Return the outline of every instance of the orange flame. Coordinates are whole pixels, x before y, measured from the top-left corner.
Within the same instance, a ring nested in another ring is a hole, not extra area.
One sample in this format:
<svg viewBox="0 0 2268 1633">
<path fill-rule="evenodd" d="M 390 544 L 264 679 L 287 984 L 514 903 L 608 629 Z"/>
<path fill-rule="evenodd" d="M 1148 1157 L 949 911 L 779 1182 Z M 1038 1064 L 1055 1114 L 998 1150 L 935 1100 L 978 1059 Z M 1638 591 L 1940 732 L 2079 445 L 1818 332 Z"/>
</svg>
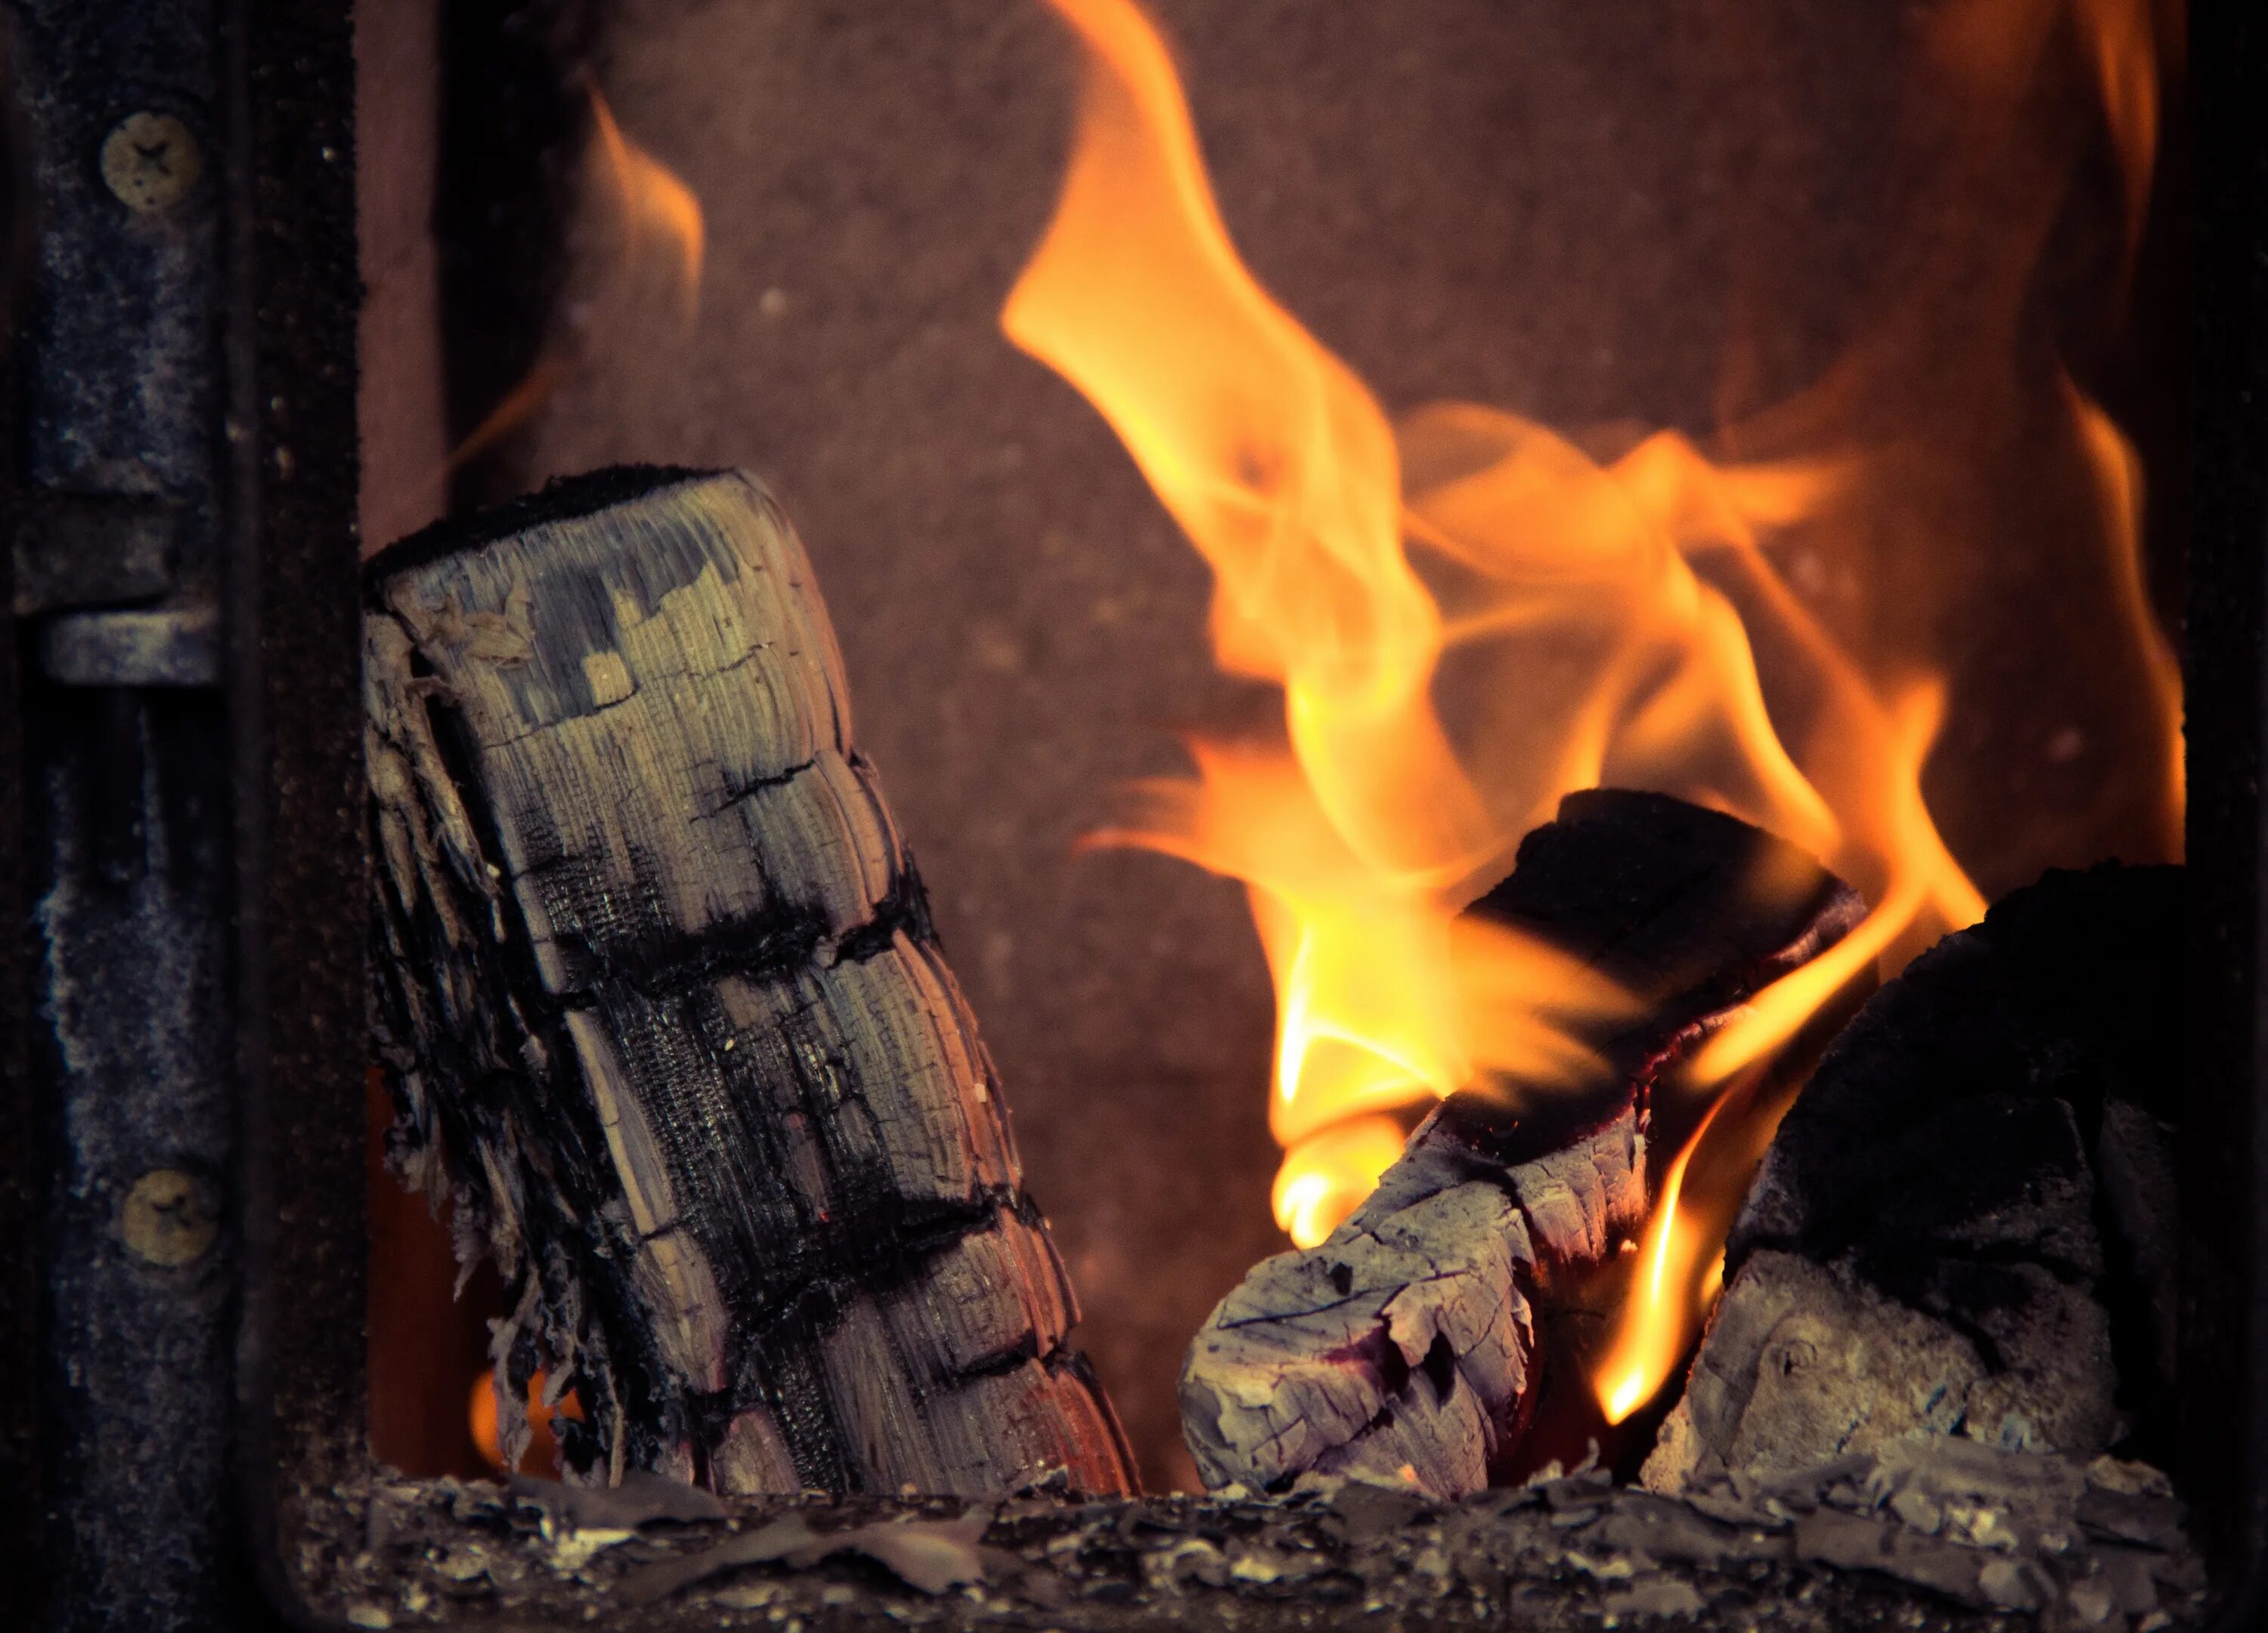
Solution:
<svg viewBox="0 0 2268 1633">
<path fill-rule="evenodd" d="M 1968 0 L 1940 13 L 1928 45 L 1969 95 L 1971 112 L 1961 152 L 1972 164 L 2014 143 L 2014 111 L 2038 76 L 2058 19 L 2066 16 L 2097 80 L 2102 113 L 2120 164 L 2124 232 L 2121 293 L 2139 240 L 2154 151 L 2159 101 L 2154 18 L 2146 0 Z M 1926 904 L 1946 924 L 1965 923 L 1983 904 L 1941 844 L 1919 792 L 1919 770 L 1943 710 L 1942 688 L 1933 681 L 1908 690 L 1892 713 L 1892 739 L 1869 744 L 1876 762 L 1897 767 L 1875 813 L 1891 826 L 1890 865 L 1874 915 L 1845 941 L 1759 996 L 1736 1024 L 1716 1034 L 1688 1065 L 1687 1081 L 1704 1087 L 1723 1083 L 1792 1037 L 1823 1000 L 1887 947 L 1894 925 Z M 2108 659 L 2126 666 L 2159 751 L 2134 754 L 2139 782 L 2158 805 L 2144 820 L 2177 855 L 2184 797 L 2179 663 L 2152 611 L 2142 565 L 2141 463 L 2108 416 L 2057 365 L 2036 393 L 2059 439 L 2077 453 L 2102 556 L 2097 576 L 2109 605 L 2100 629 Z M 1727 1209 L 1712 1234 L 1683 1195 L 1688 1165 L 1733 1097 L 1730 1091 L 1712 1106 L 1669 1169 L 1646 1232 L 1645 1274 L 1633 1290 L 1594 1382 L 1609 1423 L 1619 1423 L 1651 1398 L 1674 1370 L 1691 1329 L 1722 1288 L 1723 1254 L 1708 1253 L 1730 1221 Z M 1983 330 L 2000 343 L 1959 380 L 2010 370 L 2020 327 L 2012 307 L 1995 313 L 1992 302 L 2016 300 L 2041 250 L 2050 216 L 2039 208 L 2019 230 L 1986 239 L 2002 264 L 1983 284 Z M 1835 412 L 1834 392 L 1893 399 L 1930 372 L 1900 354 L 1924 326 L 1892 320 L 1850 359 L 1822 400 L 1793 407 L 1795 423 Z M 1902 294 L 1910 310 L 1961 307 L 1955 288 L 1966 268 L 1930 267 Z M 1814 631 L 1806 636 L 1822 673 L 1844 689 L 1849 666 Z M 1751 1114 L 1742 1136 L 1759 1157 L 1786 1106 Z M 1791 602 L 1777 608 L 1784 619 L 1803 616 Z M 1895 457 L 1877 461 L 1894 481 Z"/>
<path fill-rule="evenodd" d="M 494 447 L 527 422 L 561 385 L 568 370 L 556 354 L 540 357 L 526 376 L 492 408 L 481 422 L 448 455 L 444 467 L 444 476 L 453 476 L 458 471 Z"/>
<path fill-rule="evenodd" d="M 1287 1151 L 1272 1195 L 1277 1221 L 1303 1247 L 1327 1236 L 1395 1156 L 1405 1109 L 1476 1082 L 1527 1096 L 1580 1078 L 1592 1064 L 1572 1022 L 1618 1011 L 1630 999 L 1558 953 L 1457 915 L 1565 792 L 1604 783 L 1653 788 L 1733 813 L 1812 850 L 1867 894 L 1870 914 L 1845 942 L 1761 994 L 1691 1060 L 1681 1087 L 1717 1096 L 1661 1181 L 1638 1283 L 1596 1386 L 1618 1422 L 1669 1375 L 1723 1269 L 1717 1247 L 1746 1177 L 1690 1168 L 1701 1146 L 1759 1154 L 1779 1112 L 1742 1090 L 1834 992 L 1885 954 L 1899 960 L 1982 914 L 1984 900 L 1938 830 L 1922 782 L 1948 690 L 1928 654 L 1881 641 L 1857 649 L 1788 570 L 1825 576 L 1915 541 L 1945 553 L 1915 472 L 1961 467 L 1960 430 L 1877 380 L 1914 376 L 1905 342 L 1862 349 L 1804 398 L 1727 432 L 1727 447 L 1784 452 L 1714 461 L 1668 432 L 1603 461 L 1543 426 L 1476 404 L 1429 407 L 1395 430 L 1365 386 L 1258 285 L 1230 245 L 1168 53 L 1132 0 L 1049 0 L 1085 44 L 1089 71 L 1057 211 L 1002 313 L 1007 337 L 1076 386 L 1108 422 L 1216 577 L 1211 636 L 1222 667 L 1282 688 L 1279 740 L 1192 743 L 1197 777 L 1145 783 L 1135 819 L 1098 839 L 1158 848 L 1244 883 L 1278 994 L 1271 1128 Z M 2179 682 L 2141 580 L 2135 463 L 2115 427 L 2067 382 L 2045 399 L 1999 361 L 1992 388 L 2044 410 L 2088 477 L 2119 628 L 2106 634 L 2151 691 L 2157 747 L 2177 748 Z M 2007 125 L 2066 0 L 1964 1 L 1929 43 L 1990 119 Z M 1892 302 L 1922 313 L 2017 300 L 2025 268 L 1990 279 L 1948 254 Z M 2154 114 L 2124 58 L 2100 70 L 2127 174 Z M 2088 9 L 2080 43 L 2132 40 L 2133 28 L 2104 23 L 2126 0 L 2068 0 Z M 2044 207 L 2017 247 L 2033 255 L 2051 218 Z"/>
<path fill-rule="evenodd" d="M 688 330 L 697 320 L 705 256 L 705 220 L 697 197 L 681 179 L 626 136 L 593 80 L 584 80 L 593 121 L 595 168 L 615 201 L 621 224 L 620 255 L 633 270 L 658 260 L 664 263 L 681 323 Z M 440 475 L 446 480 L 526 424 L 572 375 L 574 362 L 571 348 L 554 342 L 447 456 Z"/>
<path fill-rule="evenodd" d="M 596 150 L 623 216 L 625 240 L 634 257 L 654 252 L 672 267 L 683 321 L 689 327 L 697 315 L 705 252 L 705 222 L 699 202 L 690 188 L 666 166 L 626 136 L 595 84 L 585 80 L 596 135 Z"/>
<path fill-rule="evenodd" d="M 2142 465 L 2132 446 L 2104 412 L 2065 374 L 2058 375 L 2064 398 L 2099 494 L 2098 511 L 2106 519 L 2107 571 L 2127 640 L 2140 655 L 2148 704 L 2160 720 L 2165 752 L 2160 820 L 2171 833 L 2180 833 L 2185 807 L 2185 769 L 2182 729 L 2184 703 L 2179 659 L 2151 609 L 2142 557 Z"/>
<path fill-rule="evenodd" d="M 1693 1279 L 1695 1269 L 1707 1246 L 1696 1222 L 1680 1207 L 1687 1167 L 1728 1100 L 1721 1098 L 1713 1101 L 1666 1173 L 1646 1231 L 1639 1280 L 1632 1291 L 1614 1344 L 1598 1370 L 1597 1388 L 1608 1423 L 1619 1423 L 1651 1399 L 1674 1367 L 1683 1348 L 1683 1330 L 1679 1323 L 1661 1318 Z"/>
</svg>

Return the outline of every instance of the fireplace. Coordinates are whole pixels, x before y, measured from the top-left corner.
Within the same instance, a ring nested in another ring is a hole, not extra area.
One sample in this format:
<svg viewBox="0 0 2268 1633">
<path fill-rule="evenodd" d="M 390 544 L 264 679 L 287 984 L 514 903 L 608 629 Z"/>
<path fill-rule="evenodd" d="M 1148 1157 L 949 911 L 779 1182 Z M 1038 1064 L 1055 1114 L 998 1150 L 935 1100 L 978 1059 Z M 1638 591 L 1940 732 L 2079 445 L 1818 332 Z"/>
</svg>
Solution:
<svg viewBox="0 0 2268 1633">
<path fill-rule="evenodd" d="M 1123 790 L 1187 772 L 1179 737 L 1204 738 L 1210 798 L 1329 766 L 1283 738 L 1283 632 L 1207 634 L 1208 561 L 1176 444 L 1036 297 L 1008 320 L 1015 344 L 1076 382 L 1101 414 L 1000 336 L 1019 270 L 1048 232 L 1079 105 L 1079 51 L 1046 6 L 364 8 L 356 107 L 342 18 L 232 7 L 221 32 L 154 14 L 146 32 L 14 13 L 18 384 L 6 747 L 24 767 L 0 857 L 21 923 L 12 966 L 14 1535 L 46 1538 L 52 1614 L 67 1623 L 231 1625 L 263 1600 L 358 1626 L 515 1615 L 1241 1616 L 1730 1614 L 1678 1573 L 1742 1581 L 1748 1615 L 1847 1626 L 1861 1616 L 2020 1613 L 2037 1595 L 2014 1566 L 1956 1590 L 1867 1557 L 1831 1482 L 1700 1521 L 1631 1487 L 1645 1449 L 1555 1443 L 1476 1497 L 1304 1468 L 1208 1500 L 1174 1379 L 1210 1311 L 1285 1248 L 1321 1248 L 1455 1072 L 1270 1127 L 1278 1004 L 1314 1006 L 1285 948 L 1319 945 L 1311 902 L 1215 829 L 1129 812 Z M 2243 1615 L 2260 1528 L 2254 1161 L 2259 430 L 2256 30 L 2189 18 L 2188 73 L 2135 68 L 2136 38 L 2178 63 L 2183 35 L 2146 7 L 2038 7 L 2053 44 L 1926 18 L 1675 7 L 1641 26 L 1611 8 L 1160 5 L 1221 219 L 1259 287 L 1396 415 L 1446 397 L 1497 417 L 1439 423 L 1426 469 L 1477 467 L 1475 446 L 1580 463 L 1587 482 L 1669 470 L 1690 445 L 1754 482 L 1751 515 L 1795 503 L 1876 426 L 1812 398 L 1838 445 L 1757 413 L 1836 373 L 1904 275 L 1936 278 L 1926 318 L 1985 304 L 1978 287 L 2017 279 L 2021 332 L 1987 337 L 2067 394 L 1987 397 L 1968 331 L 1909 336 L 1901 497 L 1936 466 L 2007 467 L 1916 508 L 1940 533 L 1926 561 L 1885 525 L 1839 585 L 1832 554 L 1787 581 L 1827 606 L 1869 684 L 1925 653 L 1944 683 L 1933 750 L 1909 749 L 1907 787 L 1980 904 L 2051 864 L 2179 854 L 2166 792 L 2172 649 L 2153 633 L 2184 606 L 2187 868 L 2194 908 L 2151 970 L 2183 960 L 2179 1413 L 2164 1415 L 2162 1459 L 2213 1564 L 2216 1614 Z M 350 478 L 359 446 L 362 544 L 631 461 L 747 469 L 774 492 L 806 545 L 880 768 L 1082 1305 L 1078 1331 L 1153 1496 L 984 1510 L 873 1491 L 828 1509 L 490 1483 L 465 1407 L 490 1362 L 486 1320 L 509 1313 L 492 1271 L 457 1293 L 447 1233 L 376 1159 L 387 1098 L 365 1081 L 362 725 Z M 2061 81 L 2007 114 L 2063 143 L 1962 191 L 1904 170 L 1945 106 L 1911 99 L 1918 57 L 1959 87 L 1989 83 L 1998 50 L 2057 57 Z M 1837 850 L 1748 744 L 1730 776 L 1625 746 L 1618 776 L 1729 810 L 1825 861 L 1879 904 L 1904 853 Z M 1514 870 L 1511 845 L 1557 812 L 1513 771 L 1465 766 L 1498 805 L 1460 906 Z M 2039 211 L 2034 254 L 1933 265 L 1900 233 Z M 1461 747 L 1515 681 L 1466 644 L 1426 658 Z M 1972 916 L 1933 874 L 1930 908 L 1868 945 L 1887 971 Z M 1744 603 L 1768 702 L 1819 666 Z M 1649 1438 L 1678 1392 L 1691 1331 L 1638 1369 Z M 1299 450 L 1235 427 L 1248 487 L 1296 479 Z M 2160 1525 L 2156 1487 L 2088 1486 L 2130 1528 Z M 347 352 L 350 209 L 361 231 L 359 397 Z M 1453 611 L 1570 621 L 1535 585 Z M 1918 690 L 1829 724 L 1845 734 L 1900 725 Z M 1710 721 L 1739 712 L 1733 680 L 1696 658 Z M 172 420 L 116 381 L 187 380 Z M 1674 1213 L 1616 1227 L 1667 1263 Z M 1788 738 L 1842 830 L 1861 813 Z M 1943 1510 L 1942 1469 L 1881 1476 Z M 182 1026 L 156 1048 L 143 994 L 167 994 Z M 1332 1011 L 1318 1035 L 1381 1056 Z M 1692 1303 L 1712 1246 L 1670 1275 Z"/>
</svg>

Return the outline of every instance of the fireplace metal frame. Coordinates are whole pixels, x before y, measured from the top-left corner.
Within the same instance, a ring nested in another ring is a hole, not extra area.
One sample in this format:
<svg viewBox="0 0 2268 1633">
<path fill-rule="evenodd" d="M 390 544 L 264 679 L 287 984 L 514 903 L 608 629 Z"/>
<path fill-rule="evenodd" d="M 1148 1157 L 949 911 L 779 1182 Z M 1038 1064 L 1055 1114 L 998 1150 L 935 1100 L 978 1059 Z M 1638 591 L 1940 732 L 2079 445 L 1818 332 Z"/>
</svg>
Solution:
<svg viewBox="0 0 2268 1633">
<path fill-rule="evenodd" d="M 364 864 L 354 519 L 356 371 L 351 22 L 347 0 L 154 0 L 129 9 L 9 0 L 10 216 L 34 220 L 7 291 L 14 313 L 0 497 L 18 552 L 55 545 L 62 555 L 17 571 L 0 552 L 0 591 L 48 574 L 36 605 L 0 625 L 0 908 L 20 932 L 0 939 L 0 1102 L 21 1135 L 0 1146 L 0 1575 L 43 1585 L 43 1625 L 112 1625 L 129 1602 L 152 1611 L 132 1626 L 316 1626 L 284 1563 L 307 1498 L 364 1473 L 363 1100 Z M 2192 27 L 2198 328 L 2189 655 L 2192 870 L 2200 883 L 2192 1081 L 2250 1084 L 2252 1093 L 2203 1094 L 2187 1132 L 2191 1488 L 2220 1556 L 2224 1626 L 2257 1626 L 2268 1604 L 2268 1026 L 2256 951 L 2268 937 L 2268 827 L 2257 789 L 2268 696 L 2263 563 L 2268 556 L 2268 20 L 2233 4 L 2201 10 Z M 132 811 L 150 786 L 185 794 L 167 810 L 209 841 L 217 864 L 159 900 L 141 946 L 87 933 L 84 950 L 153 978 L 202 960 L 213 998 L 195 1051 L 135 1088 L 101 1080 L 59 1038 L 56 950 L 77 921 L 32 912 L 65 889 L 112 889 L 151 842 Z M 172 222 L 133 218 L 101 177 L 100 146 L 129 111 L 174 116 L 205 149 L 205 195 Z M 166 1320 L 139 1328 L 140 1410 L 89 1393 L 83 1379 L 122 1357 L 72 1351 L 85 1332 L 57 1316 L 88 1289 L 185 1308 L 219 1334 L 206 1366 L 174 1369 Z M 163 1165 L 210 1184 L 222 1203 L 210 1244 L 189 1262 L 134 1262 L 118 1225 L 136 1178 Z M 85 1126 L 100 1126 L 123 1167 L 87 1175 L 102 1207 L 59 1207 L 49 1178 Z M 139 383 L 159 355 L 206 408 L 180 423 L 136 419 Z M 89 1502 L 114 1502 L 132 1469 L 164 1466 L 178 1478 L 124 1524 L 78 1526 Z M 87 451 L 174 469 L 151 489 L 100 488 Z M 154 1131 L 135 1122 L 153 1082 L 196 1111 Z M 180 1497 L 202 1490 L 226 1512 L 216 1532 Z M 110 810 L 68 810 L 73 787 L 115 802 Z M 223 1545 L 185 1559 L 182 1538 L 217 1534 Z M 121 754 L 146 775 L 117 779 Z"/>
<path fill-rule="evenodd" d="M 2205 1 L 2191 18 L 2190 91 L 2195 231 L 2190 541 L 2184 677 L 2189 794 L 2187 853 L 2198 912 L 2190 957 L 2196 1006 L 2185 1026 L 2191 1101 L 2183 1134 L 2184 1476 L 2223 1572 L 2222 1625 L 2234 1629 L 2268 1622 L 2268 994 L 2260 953 L 2268 941 L 2268 810 L 2259 795 L 2264 725 L 2268 718 L 2268 129 L 2257 114 L 2268 88 L 2268 23 L 2254 7 Z M 2249 1086 L 2250 1092 L 2213 1092 L 2222 1083 Z"/>
<path fill-rule="evenodd" d="M 47 1626 L 254 1627 L 290 1613 L 277 1528 L 291 1491 L 360 1466 L 362 1269 L 360 1132 L 364 896 L 356 584 L 356 298 L 351 16 L 345 0 L 154 0 L 125 8 L 15 0 L 4 11 L 14 256 L 4 489 L 12 547 L 0 565 L 12 615 L 2 621 L 0 886 L 14 931 L 4 941 L 6 1107 L 17 1119 L 0 1180 L 5 1259 L 0 1457 L 11 1592 Z"/>
</svg>

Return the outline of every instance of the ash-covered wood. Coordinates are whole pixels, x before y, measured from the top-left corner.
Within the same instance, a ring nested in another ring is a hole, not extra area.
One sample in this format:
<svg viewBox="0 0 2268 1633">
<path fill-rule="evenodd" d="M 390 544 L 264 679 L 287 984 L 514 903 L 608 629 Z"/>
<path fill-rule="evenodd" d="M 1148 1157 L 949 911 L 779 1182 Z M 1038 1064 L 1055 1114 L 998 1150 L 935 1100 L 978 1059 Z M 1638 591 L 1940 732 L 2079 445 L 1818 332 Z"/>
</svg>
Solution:
<svg viewBox="0 0 2268 1633">
<path fill-rule="evenodd" d="M 1676 1140 L 1699 1107 L 1656 1103 L 1681 1063 L 1749 997 L 1841 938 L 1864 912 L 1856 894 L 1791 847 L 1735 820 L 1658 795 L 1596 790 L 1568 798 L 1557 820 L 1522 842 L 1513 873 L 1469 911 L 1557 945 L 1613 980 L 1635 1000 L 1634 1018 L 1594 1027 L 1587 1039 L 1602 1065 L 1593 1082 L 1543 1092 L 1501 1081 L 1450 1096 L 1418 1129 L 1372 1196 L 1320 1247 L 1266 1260 L 1219 1306 L 1193 1343 L 1181 1379 L 1185 1436 L 1209 1489 L 1281 1490 L 1307 1471 L 1395 1482 L 1441 1497 L 1477 1491 L 1502 1471 L 1539 1388 L 1539 1328 L 1557 1320 L 1596 1320 L 1571 1308 L 1569 1291 L 1639 1229 L 1649 1204 L 1647 1148 Z M 1795 1070 L 1872 982 L 1844 993 L 1771 1070 Z"/>
<path fill-rule="evenodd" d="M 1727 1242 L 1727 1282 L 1683 1394 L 1644 1471 L 1648 1485 L 1668 1491 L 1723 1474 L 1763 1480 L 1833 1455 L 1874 1451 L 1922 1434 L 2092 1455 L 2113 1445 L 2162 1459 L 2171 1441 L 2174 1209 L 2169 1143 L 2181 1072 L 2179 961 L 2184 902 L 2178 869 L 2106 869 L 2052 875 L 1998 904 L 1979 926 L 1945 939 L 1876 996 L 1832 1046 L 1781 1126 Z"/>
<path fill-rule="evenodd" d="M 1008 1492 L 1057 1471 L 1086 1492 L 1128 1490 L 1130 1466 L 1108 1403 L 1067 1336 L 1077 1306 L 1043 1220 L 1025 1192 L 993 1070 L 932 933 L 920 883 L 851 733 L 840 658 L 799 542 L 759 484 L 741 474 L 621 469 L 561 486 L 468 527 L 433 528 L 372 563 L 365 630 L 380 1048 L 400 1106 L 399 1154 L 411 1179 L 457 1200 L 466 1255 L 490 1252 L 507 1278 L 512 1313 L 495 1332 L 510 1442 L 521 1432 L 515 1394 L 538 1366 L 580 1401 L 582 1422 L 561 1421 L 563 1452 L 581 1478 L 606 1483 L 645 1468 L 730 1491 Z"/>
</svg>

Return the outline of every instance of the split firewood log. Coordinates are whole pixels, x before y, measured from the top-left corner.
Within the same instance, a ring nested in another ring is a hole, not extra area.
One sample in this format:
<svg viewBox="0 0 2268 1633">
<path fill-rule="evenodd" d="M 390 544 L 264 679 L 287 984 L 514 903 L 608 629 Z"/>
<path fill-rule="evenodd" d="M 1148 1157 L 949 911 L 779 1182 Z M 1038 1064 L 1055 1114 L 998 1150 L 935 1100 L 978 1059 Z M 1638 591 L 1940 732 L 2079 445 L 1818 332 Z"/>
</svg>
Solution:
<svg viewBox="0 0 2268 1633">
<path fill-rule="evenodd" d="M 1568 1291 L 1636 1235 L 1650 1205 L 1648 1149 L 1659 1142 L 1657 1089 L 1756 991 L 1841 939 L 1864 914 L 1857 894 L 1792 847 L 1736 820 L 1659 795 L 1597 790 L 1568 797 L 1555 820 L 1524 839 L 1512 875 L 1467 911 L 1547 942 L 1587 963 L 1635 1000 L 1620 1019 L 1579 1029 L 1600 1065 L 1583 1085 L 1530 1092 L 1501 1081 L 1453 1093 L 1418 1127 L 1373 1194 L 1320 1247 L 1265 1260 L 1217 1308 L 1192 1345 L 1180 1383 L 1185 1436 L 1207 1486 L 1281 1490 L 1304 1472 L 1380 1480 L 1448 1498 L 1484 1488 L 1507 1460 L 1541 1386 L 1540 1328 L 1564 1313 Z M 1798 1074 L 1872 986 L 1871 974 L 1851 984 L 1764 1072 Z"/>
<path fill-rule="evenodd" d="M 468 524 L 442 524 L 377 556 L 367 570 L 366 694 L 375 857 L 376 1030 L 400 1114 L 395 1146 L 409 1178 L 455 1200 L 464 1257 L 490 1254 L 506 1278 L 510 1312 L 494 1333 L 508 1445 L 525 1434 L 517 1401 L 539 1366 L 582 1413 L 555 1420 L 576 1477 L 604 1484 L 647 1468 L 725 1491 L 1007 1492 L 1053 1474 L 1090 1493 L 1128 1490 L 1131 1463 L 1109 1403 L 1068 1336 L 1077 1306 L 1043 1219 L 1025 1191 L 995 1073 L 932 930 L 922 886 L 852 736 L 840 657 L 799 542 L 766 492 L 747 475 L 637 468 L 586 476 Z"/>
<path fill-rule="evenodd" d="M 1943 1435 L 2087 1459 L 2106 1451 L 2163 1461 L 2174 1450 L 2176 1199 L 2171 1143 L 2179 1107 L 2183 964 L 2165 953 L 2184 935 L 2190 905 L 2179 868 L 2104 865 L 2085 873 L 2057 872 L 1998 901 L 1980 923 L 1942 939 L 1874 997 L 1834 1041 L 1778 1129 L 1726 1243 L 1726 1284 L 1682 1395 L 1642 1473 L 1647 1486 L 1673 1493 L 1722 1476 L 1768 1484 L 1798 1467 Z"/>
</svg>

